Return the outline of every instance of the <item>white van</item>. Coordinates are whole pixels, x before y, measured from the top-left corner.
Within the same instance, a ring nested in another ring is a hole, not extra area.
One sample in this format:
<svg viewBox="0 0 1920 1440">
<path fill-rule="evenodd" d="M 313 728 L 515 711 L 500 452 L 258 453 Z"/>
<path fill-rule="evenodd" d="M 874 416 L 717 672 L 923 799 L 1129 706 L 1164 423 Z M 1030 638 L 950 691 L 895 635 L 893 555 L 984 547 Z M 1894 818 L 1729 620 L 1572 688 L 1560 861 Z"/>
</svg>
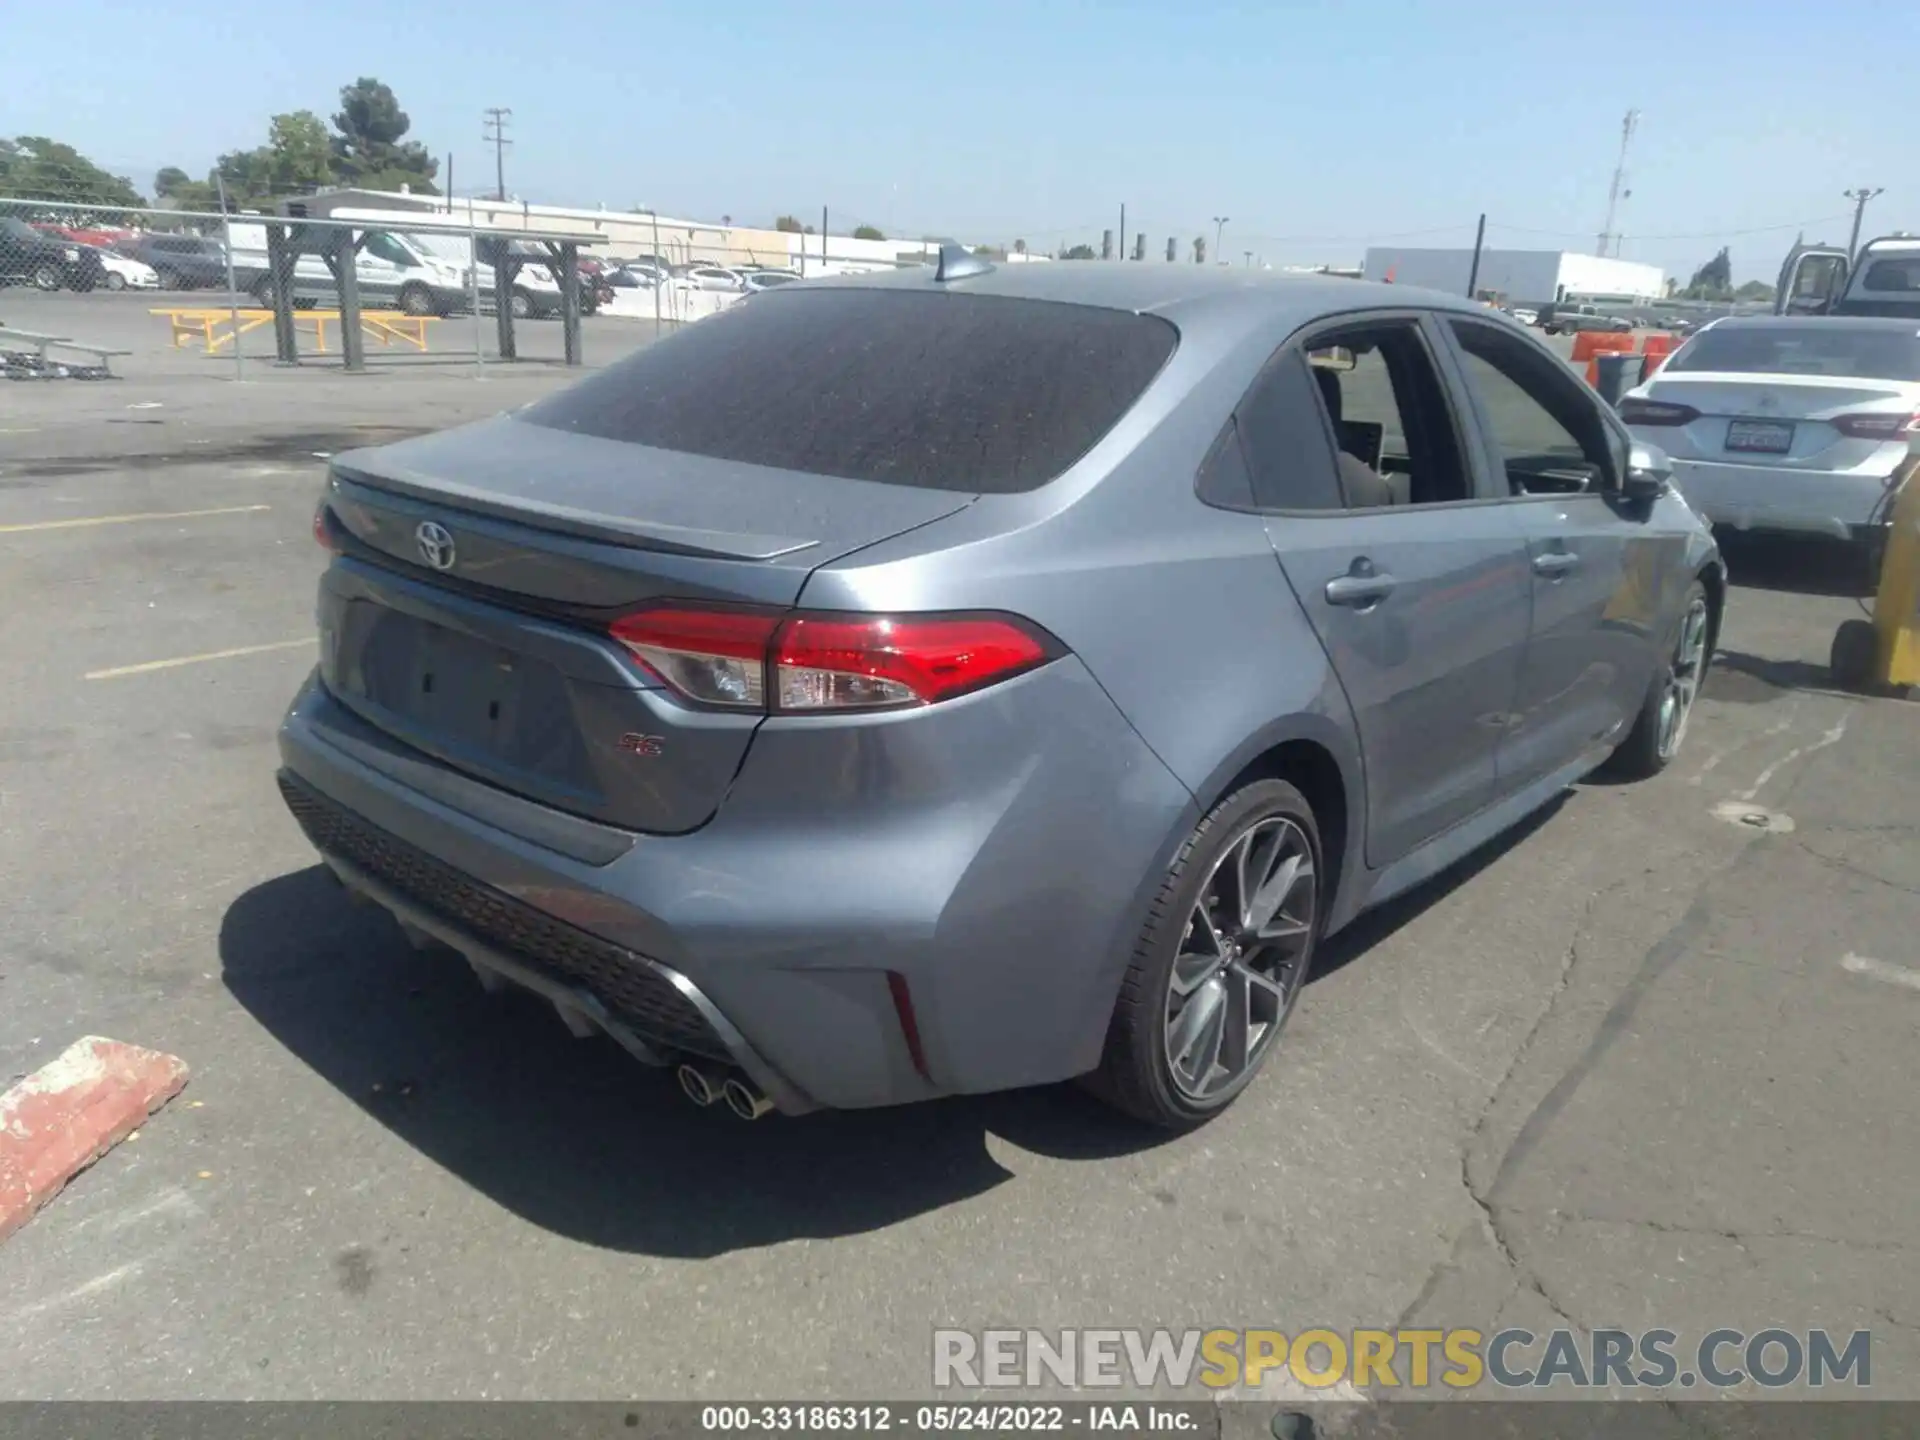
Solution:
<svg viewBox="0 0 1920 1440">
<path fill-rule="evenodd" d="M 369 229 L 365 232 L 354 262 L 360 304 L 367 309 L 397 309 L 413 315 L 445 315 L 466 305 L 467 281 L 459 266 L 427 251 L 415 238 L 396 231 Z M 263 307 L 271 303 L 267 264 L 266 227 L 260 223 L 244 223 L 231 226 L 232 246 L 236 266 L 257 275 L 251 293 Z M 327 262 L 317 254 L 305 253 L 295 261 L 290 297 L 296 305 L 335 304 L 338 298 L 337 284 Z"/>
<path fill-rule="evenodd" d="M 393 308 L 412 315 L 446 315 L 471 309 L 472 244 L 468 236 L 452 233 L 413 233 L 384 227 L 403 217 L 391 212 L 341 210 L 329 219 L 368 222 L 355 259 L 356 282 L 363 309 Z M 510 303 L 515 317 L 557 315 L 562 308 L 560 287 L 543 259 L 530 256 L 515 278 Z M 267 269 L 265 224 L 250 222 L 232 225 L 232 243 L 237 267 L 255 276 L 252 295 L 262 307 L 272 304 Z M 296 306 L 337 304 L 338 290 L 331 269 L 319 255 L 307 253 L 295 260 L 291 299 Z M 492 269 L 484 265 L 479 276 L 479 300 L 484 312 L 493 308 Z"/>
</svg>

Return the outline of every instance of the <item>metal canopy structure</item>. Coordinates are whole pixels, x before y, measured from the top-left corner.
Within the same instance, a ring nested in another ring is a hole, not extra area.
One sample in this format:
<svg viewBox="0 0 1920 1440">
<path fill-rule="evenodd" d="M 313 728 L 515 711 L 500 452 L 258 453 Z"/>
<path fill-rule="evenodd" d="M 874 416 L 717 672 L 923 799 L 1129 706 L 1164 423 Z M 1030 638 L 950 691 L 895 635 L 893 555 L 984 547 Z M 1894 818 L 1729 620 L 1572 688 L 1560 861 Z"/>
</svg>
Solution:
<svg viewBox="0 0 1920 1440">
<path fill-rule="evenodd" d="M 578 368 L 582 363 L 578 258 L 580 246 L 602 238 L 590 233 L 535 230 L 408 219 L 404 225 L 340 218 L 306 216 L 303 201 L 283 201 L 280 221 L 263 216 L 268 242 L 268 280 L 278 360 L 291 365 L 300 359 L 289 286 L 294 268 L 301 254 L 317 254 L 331 270 L 338 290 L 344 365 L 350 373 L 365 369 L 355 257 L 369 234 L 395 229 L 404 234 L 439 234 L 466 237 L 473 242 L 472 266 L 488 265 L 492 271 L 499 353 L 502 360 L 518 359 L 511 295 L 520 268 L 538 258 L 513 249 L 516 244 L 539 245 L 560 289 L 565 365 Z M 470 293 L 470 302 L 478 309 L 477 285 Z"/>
</svg>

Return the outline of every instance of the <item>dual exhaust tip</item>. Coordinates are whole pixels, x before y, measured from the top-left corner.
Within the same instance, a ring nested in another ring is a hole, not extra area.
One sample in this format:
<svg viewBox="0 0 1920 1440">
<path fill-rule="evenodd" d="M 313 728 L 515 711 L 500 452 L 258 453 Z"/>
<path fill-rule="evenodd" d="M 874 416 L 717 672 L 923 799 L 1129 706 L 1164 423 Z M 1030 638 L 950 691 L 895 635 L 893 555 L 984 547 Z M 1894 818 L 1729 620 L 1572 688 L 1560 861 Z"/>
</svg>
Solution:
<svg viewBox="0 0 1920 1440">
<path fill-rule="evenodd" d="M 676 1074 L 682 1091 L 691 1102 L 703 1108 L 722 1102 L 739 1118 L 750 1121 L 760 1119 L 774 1109 L 774 1103 L 746 1078 L 717 1067 L 689 1062 L 679 1065 Z"/>
</svg>

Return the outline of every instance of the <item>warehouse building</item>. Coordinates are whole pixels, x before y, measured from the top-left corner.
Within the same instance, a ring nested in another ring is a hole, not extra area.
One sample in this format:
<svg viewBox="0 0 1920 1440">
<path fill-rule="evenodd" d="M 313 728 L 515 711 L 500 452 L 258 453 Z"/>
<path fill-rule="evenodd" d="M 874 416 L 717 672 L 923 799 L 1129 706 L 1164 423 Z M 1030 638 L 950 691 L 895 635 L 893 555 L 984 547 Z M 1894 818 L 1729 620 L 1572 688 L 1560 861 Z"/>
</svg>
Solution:
<svg viewBox="0 0 1920 1440">
<path fill-rule="evenodd" d="M 1482 250 L 1475 289 L 1509 304 L 1529 306 L 1562 301 L 1635 306 L 1666 297 L 1666 274 L 1660 267 L 1626 260 L 1554 250 Z M 1365 252 L 1365 278 L 1465 295 L 1473 269 L 1473 249 L 1415 249 L 1373 246 Z"/>
</svg>

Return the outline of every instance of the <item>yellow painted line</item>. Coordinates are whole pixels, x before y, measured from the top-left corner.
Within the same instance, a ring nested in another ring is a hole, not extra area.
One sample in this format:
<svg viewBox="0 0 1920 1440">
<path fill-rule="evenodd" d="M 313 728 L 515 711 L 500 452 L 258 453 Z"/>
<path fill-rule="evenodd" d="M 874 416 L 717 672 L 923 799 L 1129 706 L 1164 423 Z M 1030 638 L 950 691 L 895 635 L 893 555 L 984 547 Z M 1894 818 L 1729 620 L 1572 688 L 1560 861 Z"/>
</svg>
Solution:
<svg viewBox="0 0 1920 1440">
<path fill-rule="evenodd" d="M 87 673 L 83 678 L 90 681 L 107 679 L 151 672 L 204 662 L 241 657 L 316 644 L 316 637 L 305 637 L 300 639 L 269 643 L 146 662 Z"/>
<path fill-rule="evenodd" d="M 249 505 L 174 512 L 149 512 L 48 521 L 0 525 L 0 534 L 33 532 L 60 529 L 139 522 L 195 518 L 265 511 L 272 507 L 265 504 Z"/>
</svg>

